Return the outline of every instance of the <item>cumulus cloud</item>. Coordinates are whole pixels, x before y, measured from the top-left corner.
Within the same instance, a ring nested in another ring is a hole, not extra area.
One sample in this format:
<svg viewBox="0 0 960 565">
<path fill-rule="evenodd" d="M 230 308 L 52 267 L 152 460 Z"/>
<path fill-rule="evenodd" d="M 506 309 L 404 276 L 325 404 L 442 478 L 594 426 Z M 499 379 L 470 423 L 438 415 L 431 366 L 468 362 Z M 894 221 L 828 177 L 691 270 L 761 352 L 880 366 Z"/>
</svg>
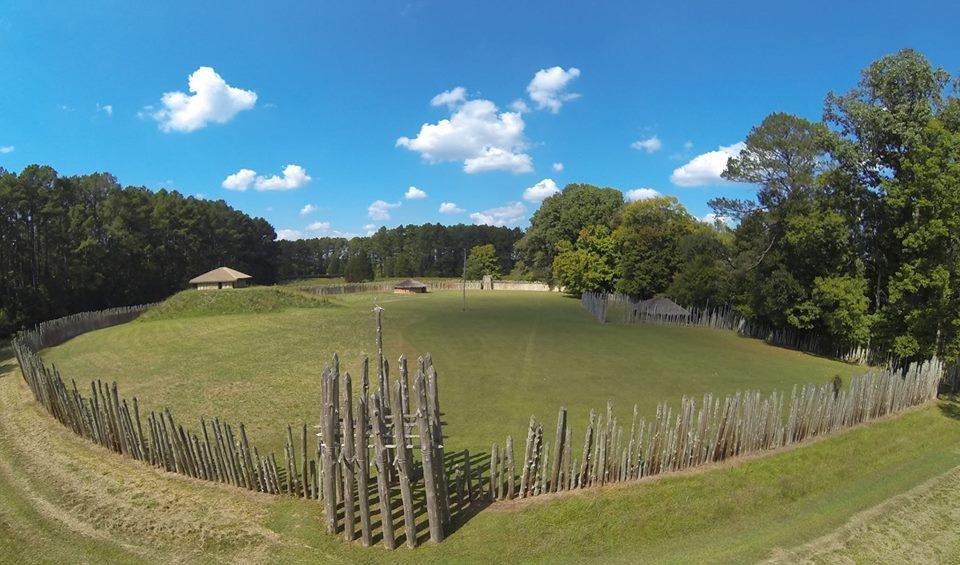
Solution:
<svg viewBox="0 0 960 565">
<path fill-rule="evenodd" d="M 458 86 L 448 91 L 441 92 L 432 98 L 430 104 L 433 106 L 446 106 L 451 108 L 466 101 L 466 88 Z"/>
<path fill-rule="evenodd" d="M 518 113 L 527 113 L 531 111 L 530 107 L 524 100 L 520 99 L 515 99 L 510 105 L 510 109 Z"/>
<path fill-rule="evenodd" d="M 534 185 L 524 190 L 523 199 L 529 202 L 536 203 L 542 202 L 543 200 L 560 192 L 555 182 L 551 178 L 547 178 L 540 181 Z"/>
<path fill-rule="evenodd" d="M 721 146 L 717 149 L 697 156 L 684 165 L 674 170 L 670 178 L 671 182 L 677 186 L 688 187 L 700 186 L 725 182 L 721 175 L 725 169 L 729 158 L 738 156 L 745 147 L 745 143 L 741 142 L 728 146 Z"/>
<path fill-rule="evenodd" d="M 459 214 L 463 213 L 465 210 L 459 207 L 453 202 L 441 202 L 439 209 L 439 213 L 448 215 Z"/>
<path fill-rule="evenodd" d="M 564 102 L 578 98 L 580 94 L 566 92 L 569 83 L 580 75 L 580 69 L 573 67 L 566 70 L 558 66 L 547 69 L 542 69 L 538 71 L 527 87 L 530 99 L 537 104 L 538 109 L 548 108 L 552 113 L 558 113 Z"/>
<path fill-rule="evenodd" d="M 227 176 L 221 184 L 223 188 L 230 190 L 245 191 L 253 184 L 256 178 L 256 171 L 244 168 L 236 172 Z"/>
<path fill-rule="evenodd" d="M 469 216 L 477 225 L 486 225 L 502 227 L 516 224 L 523 220 L 526 212 L 526 207 L 520 202 L 511 202 L 504 206 L 490 209 L 480 212 L 471 213 Z"/>
<path fill-rule="evenodd" d="M 552 164 L 552 166 L 553 170 L 557 172 L 562 172 L 564 169 L 564 164 L 561 162 L 556 162 Z"/>
<path fill-rule="evenodd" d="M 111 117 L 113 113 L 113 106 L 109 104 L 102 105 L 97 103 L 96 107 L 98 112 L 102 112 L 109 117 Z"/>
<path fill-rule="evenodd" d="M 311 204 L 307 204 L 302 208 L 300 209 L 299 214 L 302 216 L 308 215 L 314 212 L 318 209 L 315 205 Z"/>
<path fill-rule="evenodd" d="M 533 168 L 531 156 L 523 153 L 514 153 L 497 147 L 488 147 L 478 156 L 464 160 L 464 171 L 469 174 L 480 172 L 503 170 L 518 173 L 532 172 Z"/>
<path fill-rule="evenodd" d="M 331 223 L 328 221 L 318 221 L 308 224 L 306 229 L 313 232 L 321 232 L 325 233 L 330 231 L 331 227 Z"/>
<path fill-rule="evenodd" d="M 419 153 L 424 160 L 430 163 L 457 161 L 463 161 L 465 172 L 470 173 L 497 170 L 504 170 L 516 173 L 532 171 L 532 161 L 529 155 L 523 153 L 527 145 L 524 135 L 525 122 L 519 112 L 500 112 L 495 104 L 489 100 L 477 99 L 463 102 L 453 110 L 449 119 L 443 119 L 434 124 L 424 123 L 415 138 L 405 137 L 397 138 L 396 145 Z M 448 91 L 439 95 L 449 99 Z"/>
<path fill-rule="evenodd" d="M 304 168 L 298 165 L 288 164 L 282 172 L 282 177 L 274 174 L 270 177 L 264 177 L 258 176 L 255 183 L 255 189 L 259 191 L 282 190 L 292 190 L 304 186 L 312 180 Z"/>
<path fill-rule="evenodd" d="M 254 91 L 245 90 L 228 85 L 212 67 L 200 67 L 188 77 L 188 87 L 190 94 L 179 91 L 168 92 L 162 95 L 159 110 L 148 106 L 144 113 L 157 121 L 161 130 L 165 132 L 190 132 L 206 127 L 210 122 L 223 124 L 229 121 L 239 112 L 252 109 L 257 101 L 257 95 Z"/>
<path fill-rule="evenodd" d="M 295 240 L 302 239 L 304 234 L 300 231 L 295 229 L 278 229 L 277 232 L 277 239 L 291 241 Z"/>
<path fill-rule="evenodd" d="M 368 206 L 368 214 L 371 219 L 378 221 L 386 221 L 391 219 L 390 210 L 401 206 L 401 202 L 389 203 L 383 200 L 377 200 Z"/>
<path fill-rule="evenodd" d="M 428 196 L 426 192 L 414 186 L 410 186 L 403 197 L 408 200 L 415 200 L 424 199 Z"/>
<path fill-rule="evenodd" d="M 7 154 L 11 153 L 15 150 L 15 146 L 11 145 L 7 145 L 9 146 L 0 146 L 0 154 Z"/>
<path fill-rule="evenodd" d="M 652 188 L 642 187 L 640 188 L 633 189 L 625 193 L 625 197 L 628 202 L 632 202 L 640 200 L 644 200 L 663 196 L 658 191 Z"/>
<path fill-rule="evenodd" d="M 222 187 L 229 190 L 244 191 L 251 187 L 258 191 L 278 191 L 293 190 L 306 185 L 312 180 L 304 168 L 298 165 L 289 164 L 282 170 L 282 176 L 274 175 L 267 177 L 257 175 L 256 171 L 244 168 L 226 177 L 222 183 Z"/>
<path fill-rule="evenodd" d="M 656 135 L 646 139 L 636 141 L 631 144 L 631 148 L 644 151 L 648 153 L 653 153 L 660 150 L 662 147 L 662 143 Z"/>
</svg>

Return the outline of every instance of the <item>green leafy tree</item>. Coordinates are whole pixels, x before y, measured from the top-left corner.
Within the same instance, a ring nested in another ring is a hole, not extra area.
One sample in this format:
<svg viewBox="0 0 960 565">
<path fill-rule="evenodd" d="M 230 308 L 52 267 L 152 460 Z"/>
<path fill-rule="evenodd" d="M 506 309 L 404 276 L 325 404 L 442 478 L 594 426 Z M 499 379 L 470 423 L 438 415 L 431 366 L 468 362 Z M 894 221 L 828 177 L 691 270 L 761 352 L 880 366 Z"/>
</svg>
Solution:
<svg viewBox="0 0 960 565">
<path fill-rule="evenodd" d="M 615 188 L 602 188 L 586 184 L 571 184 L 565 187 L 563 191 L 544 200 L 531 219 L 531 225 L 515 247 L 522 272 L 526 278 L 545 280 L 550 279 L 553 260 L 561 241 L 574 242 L 583 228 L 595 225 L 614 226 L 618 213 L 623 205 L 623 193 Z"/>
<path fill-rule="evenodd" d="M 489 275 L 495 279 L 500 278 L 501 273 L 499 260 L 497 256 L 495 247 L 491 244 L 485 244 L 476 246 L 472 248 L 467 259 L 466 266 L 466 276 L 468 279 L 475 280 L 481 279 L 484 275 Z"/>
<path fill-rule="evenodd" d="M 347 261 L 344 270 L 344 277 L 347 282 L 359 282 L 370 281 L 374 279 L 374 270 L 368 254 L 366 250 L 362 248 L 351 255 Z"/>
<path fill-rule="evenodd" d="M 616 289 L 633 297 L 646 298 L 665 291 L 682 265 L 683 259 L 680 247 L 680 241 L 695 230 L 696 221 L 679 202 L 675 197 L 659 197 L 634 202 L 624 207 L 619 224 L 614 232 L 618 252 L 620 277 Z"/>
<path fill-rule="evenodd" d="M 552 267 L 553 280 L 563 287 L 568 294 L 579 295 L 585 292 L 608 292 L 613 290 L 618 276 L 618 261 L 617 243 L 609 228 L 601 225 L 584 228 L 580 233 L 575 245 L 565 241 L 560 243 Z"/>
</svg>

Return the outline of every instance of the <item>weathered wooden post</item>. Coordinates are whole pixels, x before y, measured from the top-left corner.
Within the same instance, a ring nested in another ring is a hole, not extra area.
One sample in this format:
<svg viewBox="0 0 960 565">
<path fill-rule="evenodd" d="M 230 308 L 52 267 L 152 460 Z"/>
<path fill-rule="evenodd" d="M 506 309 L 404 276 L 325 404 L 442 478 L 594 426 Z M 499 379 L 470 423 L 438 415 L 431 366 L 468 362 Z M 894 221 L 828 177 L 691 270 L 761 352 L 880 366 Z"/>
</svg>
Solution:
<svg viewBox="0 0 960 565">
<path fill-rule="evenodd" d="M 375 449 L 375 461 L 377 469 L 377 480 L 383 538 L 385 546 L 389 549 L 396 548 L 391 500 L 387 471 L 389 467 L 389 461 L 388 452 L 385 441 L 386 433 L 381 396 L 376 394 L 371 396 L 370 408 L 371 414 L 371 420 Z"/>
<path fill-rule="evenodd" d="M 417 546 L 415 519 L 411 481 L 411 477 L 413 473 L 412 453 L 407 444 L 408 441 L 406 431 L 405 415 L 401 412 L 394 412 L 393 417 L 395 448 L 402 502 L 407 545 L 412 548 Z M 393 406 L 397 408 L 403 406 L 402 395 L 402 381 L 396 383 L 394 389 L 394 399 Z M 428 468 L 424 464 L 424 475 L 428 472 Z"/>
<path fill-rule="evenodd" d="M 327 532 L 331 534 L 337 533 L 337 518 L 336 457 L 335 448 L 336 444 L 335 433 L 337 423 L 336 407 L 338 399 L 337 377 L 329 367 L 324 373 L 323 380 L 322 424 L 323 446 L 323 490 L 324 504 Z"/>
<path fill-rule="evenodd" d="M 431 426 L 428 413 L 429 409 L 427 398 L 425 378 L 422 372 L 418 372 L 414 382 L 414 390 L 418 401 L 417 420 L 419 429 L 423 470 L 430 535 L 431 541 L 440 542 L 444 540 L 443 513 L 440 506 L 441 502 L 448 505 L 449 501 L 443 501 L 436 478 L 437 472 Z"/>
<path fill-rule="evenodd" d="M 565 407 L 561 407 L 558 416 L 555 445 L 556 446 L 552 468 L 550 475 L 549 486 L 550 493 L 559 491 L 561 464 L 564 449 L 566 436 L 566 429 L 567 411 Z M 547 465 L 546 460 L 543 465 Z"/>
<path fill-rule="evenodd" d="M 368 440 L 368 414 L 367 395 L 369 386 L 368 379 L 368 364 L 366 358 L 364 360 L 361 376 L 361 393 L 358 397 L 355 432 L 355 445 L 354 449 L 357 465 L 357 487 L 361 527 L 361 540 L 366 547 L 372 544 L 372 531 L 368 489 L 369 483 Z"/>
<path fill-rule="evenodd" d="M 355 536 L 355 501 L 354 492 L 355 478 L 354 467 L 355 463 L 354 456 L 354 428 L 352 404 L 352 382 L 349 373 L 345 372 L 343 376 L 343 387 L 341 416 L 342 420 L 342 456 L 344 507 L 344 538 L 351 542 Z"/>
</svg>

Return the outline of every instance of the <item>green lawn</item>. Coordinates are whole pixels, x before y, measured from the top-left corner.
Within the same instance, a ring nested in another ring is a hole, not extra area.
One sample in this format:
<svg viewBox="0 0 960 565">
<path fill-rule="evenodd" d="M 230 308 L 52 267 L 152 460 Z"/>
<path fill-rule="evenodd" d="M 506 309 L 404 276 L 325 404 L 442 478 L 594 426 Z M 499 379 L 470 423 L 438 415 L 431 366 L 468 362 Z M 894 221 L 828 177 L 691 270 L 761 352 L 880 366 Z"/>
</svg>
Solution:
<svg viewBox="0 0 960 565">
<path fill-rule="evenodd" d="M 271 289 L 254 289 L 221 293 L 190 293 L 176 297 L 167 309 L 125 325 L 83 335 L 45 353 L 45 358 L 81 384 L 92 378 L 117 379 L 125 396 L 137 396 L 148 410 L 168 407 L 187 424 L 215 414 L 232 422 L 243 421 L 257 446 L 280 451 L 285 425 L 319 420 L 319 371 L 335 352 L 341 354 L 342 366 L 356 376 L 361 354 L 374 352 L 374 328 L 371 311 L 377 297 L 385 308 L 385 347 L 391 359 L 431 352 L 438 374 L 449 448 L 484 451 L 511 432 L 520 443 L 530 414 L 552 423 L 561 404 L 569 407 L 575 434 L 581 434 L 589 408 L 602 408 L 610 398 L 625 417 L 637 402 L 643 414 L 651 415 L 659 401 L 677 402 L 683 394 L 726 393 L 748 388 L 789 390 L 795 383 L 822 382 L 837 374 L 846 378 L 864 369 L 772 346 L 725 331 L 654 326 L 600 325 L 581 309 L 578 301 L 554 293 L 469 291 L 464 313 L 459 292 L 441 292 L 412 296 L 360 294 L 333 298 L 312 308 L 288 307 L 287 301 L 262 296 Z M 258 305 L 255 314 L 196 315 L 239 311 L 244 299 Z M 208 305 L 214 294 L 227 306 Z"/>
</svg>

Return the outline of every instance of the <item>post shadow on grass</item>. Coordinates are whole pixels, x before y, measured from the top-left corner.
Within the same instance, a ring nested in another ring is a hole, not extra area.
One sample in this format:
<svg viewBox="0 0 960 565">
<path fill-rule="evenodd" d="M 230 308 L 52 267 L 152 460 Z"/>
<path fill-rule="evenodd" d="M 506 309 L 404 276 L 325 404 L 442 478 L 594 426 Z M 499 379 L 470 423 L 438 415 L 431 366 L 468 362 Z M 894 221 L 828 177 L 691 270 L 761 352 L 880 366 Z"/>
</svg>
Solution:
<svg viewBox="0 0 960 565">
<path fill-rule="evenodd" d="M 941 398 L 941 401 L 938 405 L 941 412 L 944 416 L 956 420 L 960 420 L 960 397 L 954 394 L 952 394 Z"/>
<path fill-rule="evenodd" d="M 444 470 L 448 480 L 450 520 L 444 529 L 445 536 L 450 536 L 456 532 L 492 502 L 484 472 L 485 466 L 489 464 L 489 453 L 461 451 L 444 454 Z M 383 543 L 383 520 L 388 519 L 393 526 L 396 547 L 409 546 L 404 519 L 404 512 L 398 484 L 391 482 L 389 490 L 389 517 L 384 515 L 375 476 L 371 476 L 366 486 L 367 497 L 369 501 L 371 528 L 371 545 Z M 429 541 L 430 537 L 425 487 L 423 480 L 423 467 L 418 463 L 412 470 L 411 489 L 416 541 L 415 545 L 419 546 Z M 343 493 L 339 493 L 336 508 L 338 534 L 344 531 L 345 510 Z M 361 533 L 356 523 L 354 541 L 360 540 Z"/>
</svg>

